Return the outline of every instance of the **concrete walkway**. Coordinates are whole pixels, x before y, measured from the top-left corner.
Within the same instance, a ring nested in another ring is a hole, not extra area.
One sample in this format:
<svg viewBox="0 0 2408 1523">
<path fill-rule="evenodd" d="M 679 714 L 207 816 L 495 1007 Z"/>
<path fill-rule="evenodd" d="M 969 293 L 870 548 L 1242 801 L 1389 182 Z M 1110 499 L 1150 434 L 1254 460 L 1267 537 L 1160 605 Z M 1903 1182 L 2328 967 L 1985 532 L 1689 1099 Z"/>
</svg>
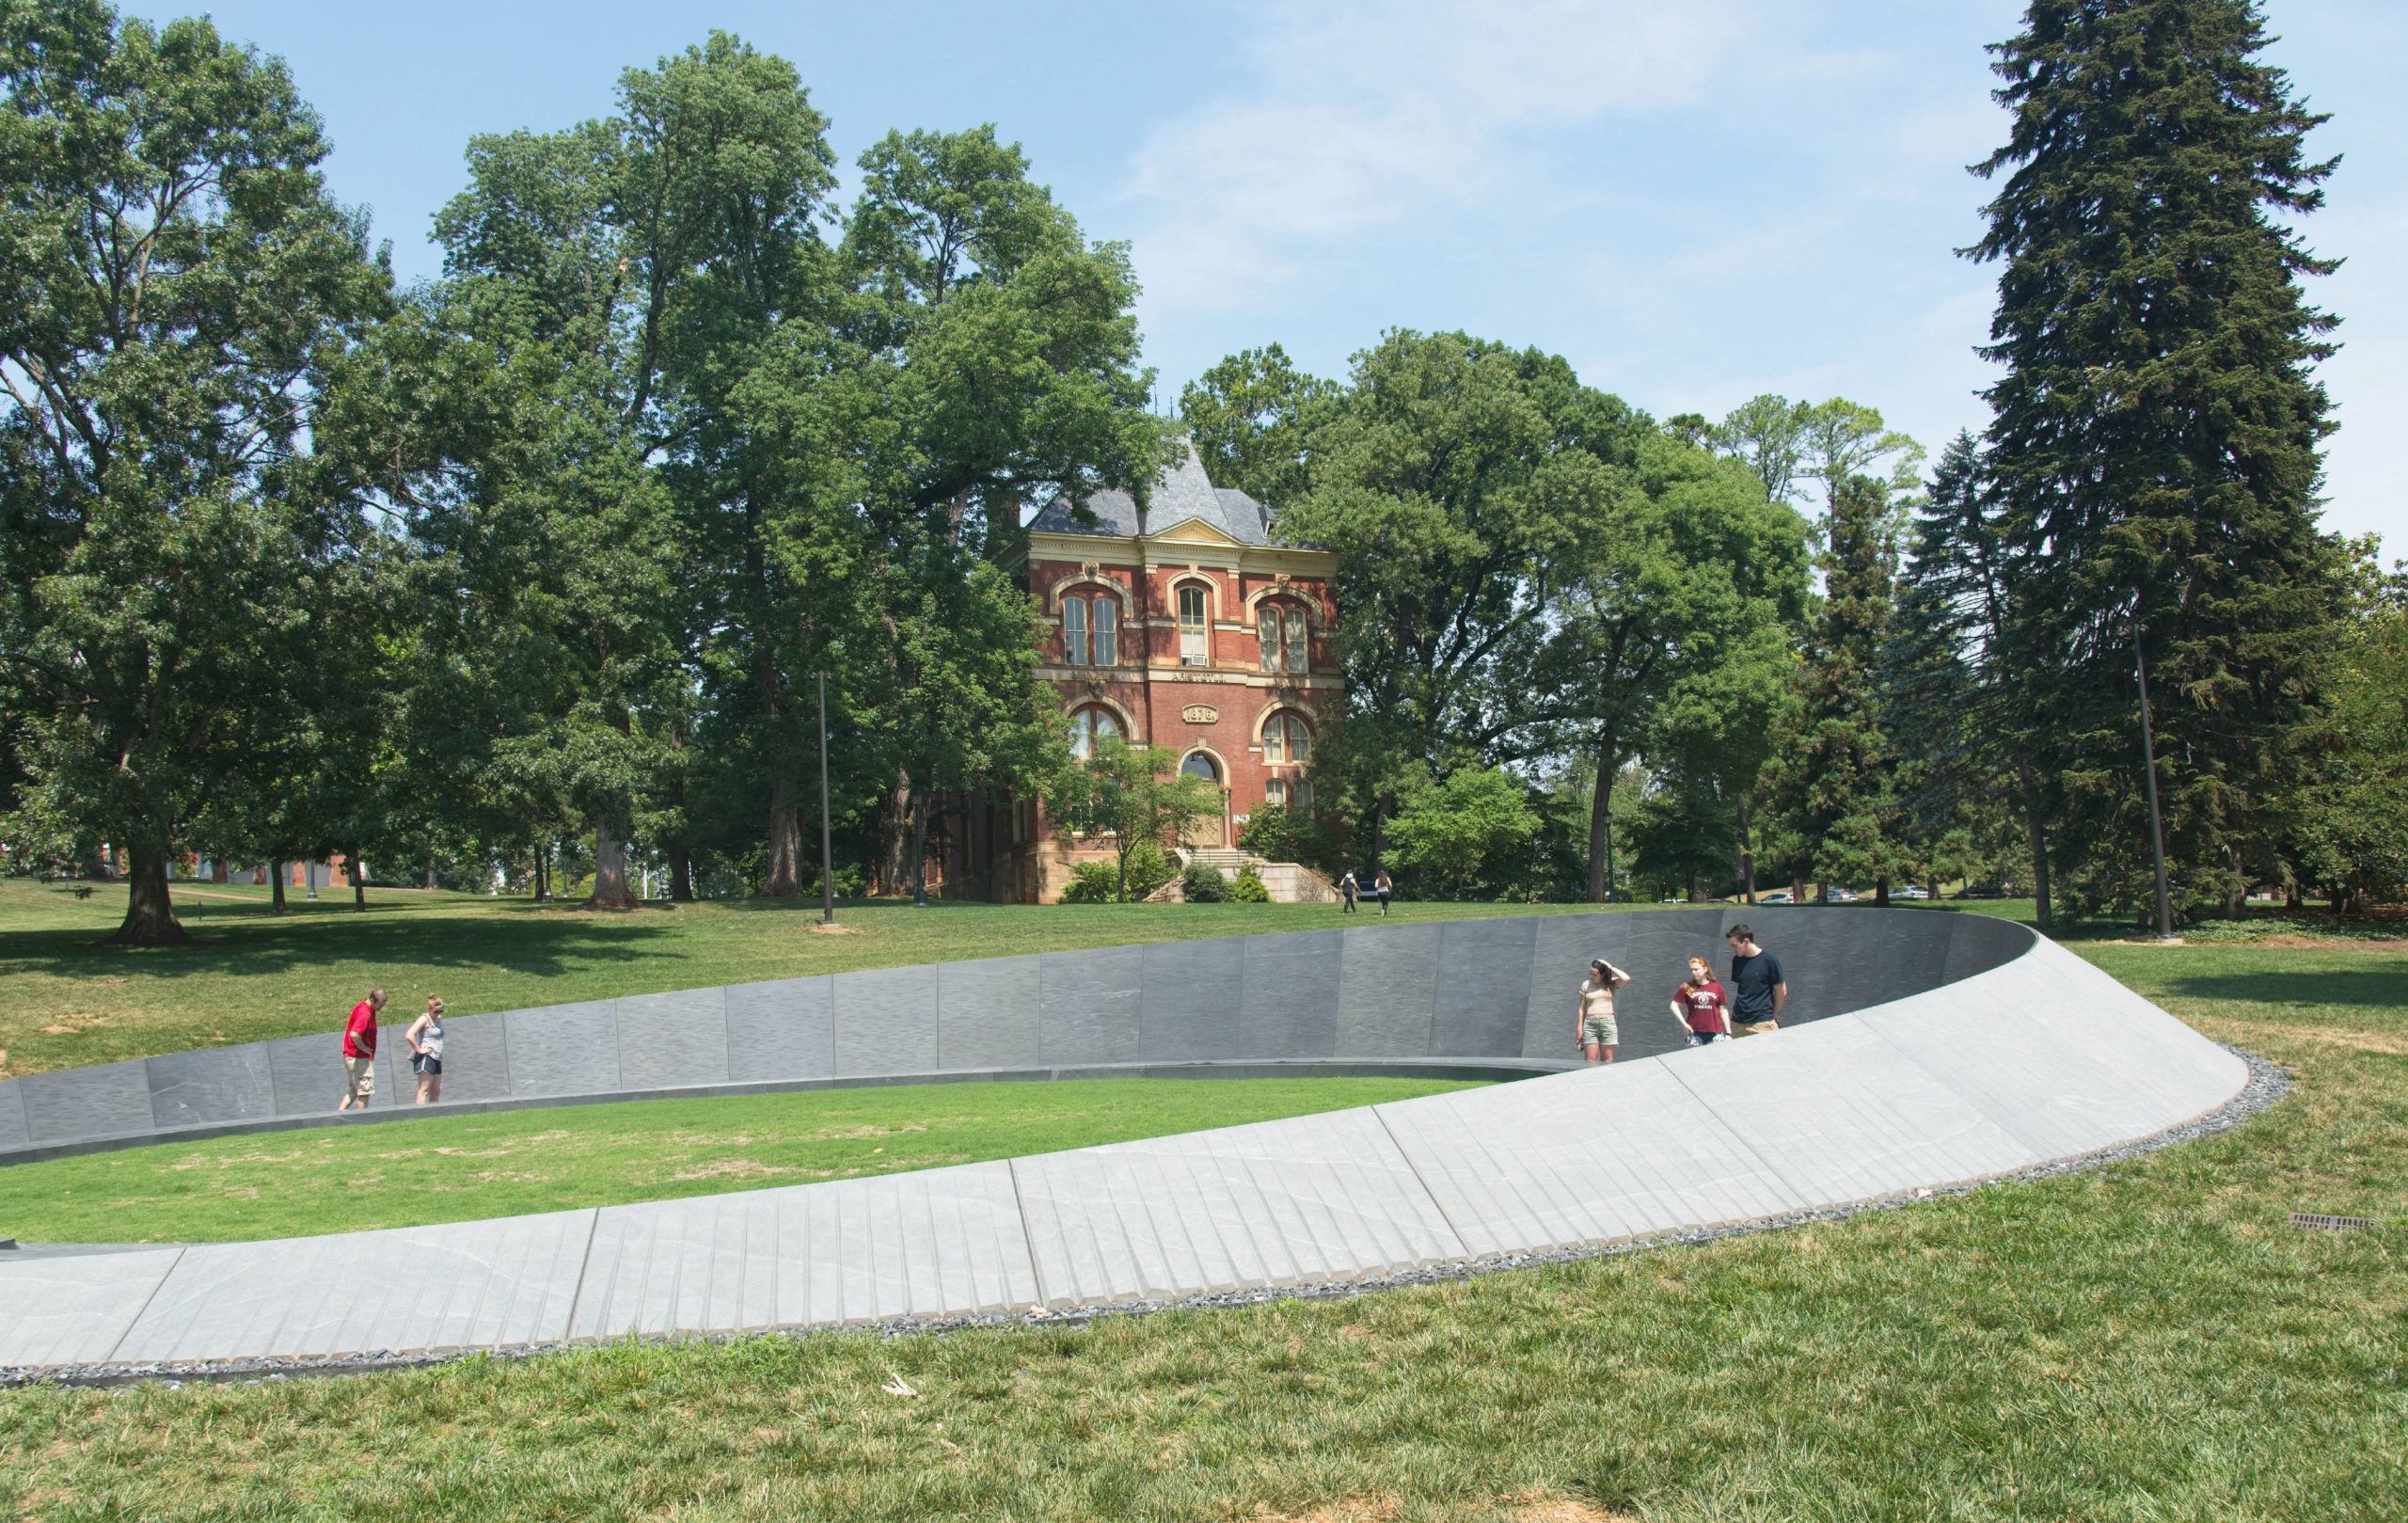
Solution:
<svg viewBox="0 0 2408 1523">
<path fill-rule="evenodd" d="M 0 1263 L 0 1367 L 144 1366 L 518 1347 L 582 1340 L 838 1325 L 1179 1297 L 1225 1290 L 1364 1279 L 1438 1262 L 1612 1243 L 1959 1184 L 2139 1140 L 2220 1107 L 2245 1086 L 2246 1065 L 2069 953 L 2040 938 L 2020 955 L 1964 980 L 1760 1039 L 1409 1102 L 1137 1142 L 894 1176 L 429 1228 Z"/>
</svg>

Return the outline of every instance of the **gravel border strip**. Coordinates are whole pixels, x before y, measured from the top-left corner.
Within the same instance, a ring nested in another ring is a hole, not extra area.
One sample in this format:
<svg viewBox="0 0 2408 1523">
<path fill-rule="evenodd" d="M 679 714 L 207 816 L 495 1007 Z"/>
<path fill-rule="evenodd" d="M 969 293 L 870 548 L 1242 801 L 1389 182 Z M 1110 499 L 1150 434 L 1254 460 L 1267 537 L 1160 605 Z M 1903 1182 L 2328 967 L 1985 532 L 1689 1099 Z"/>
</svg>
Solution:
<svg viewBox="0 0 2408 1523">
<path fill-rule="evenodd" d="M 848 1333 L 889 1339 L 997 1325 L 1083 1326 L 1100 1318 L 1142 1315 L 1174 1309 L 1238 1307 L 1275 1301 L 1338 1299 L 1404 1287 L 1455 1282 L 1491 1272 L 1585 1261 L 1792 1228 L 1962 1195 L 1997 1184 L 2036 1181 L 2091 1169 L 2232 1129 L 2280 1101 L 2292 1087 L 2289 1072 L 2250 1050 L 2221 1043 L 2248 1066 L 2249 1077 L 2240 1092 L 2219 1108 L 2145 1138 L 1981 1180 L 1708 1227 L 1676 1230 L 1636 1239 L 1447 1261 L 1378 1275 L 1307 1284 L 1261 1286 L 1174 1298 L 941 1318 L 906 1317 L 835 1327 L 751 1329 L 733 1333 L 665 1335 L 645 1341 L 718 1344 L 768 1336 L 800 1339 Z M 153 1381 L 171 1388 L 189 1382 L 246 1383 L 418 1368 L 471 1359 L 536 1357 L 625 1341 L 614 1340 L 559 1341 L 504 1348 L 150 1364 L 0 1368 L 0 1390 L 40 1385 L 106 1388 Z"/>
</svg>

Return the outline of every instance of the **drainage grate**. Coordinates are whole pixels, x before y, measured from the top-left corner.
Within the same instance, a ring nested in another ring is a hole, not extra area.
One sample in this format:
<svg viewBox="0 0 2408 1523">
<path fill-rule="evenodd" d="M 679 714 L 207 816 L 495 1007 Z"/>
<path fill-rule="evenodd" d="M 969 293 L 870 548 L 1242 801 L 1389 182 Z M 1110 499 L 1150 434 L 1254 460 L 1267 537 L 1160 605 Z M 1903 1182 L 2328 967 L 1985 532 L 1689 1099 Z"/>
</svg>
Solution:
<svg viewBox="0 0 2408 1523">
<path fill-rule="evenodd" d="M 2364 1230 L 2372 1229 L 2376 1224 L 2372 1219 L 2357 1216 L 2293 1212 L 2289 1217 L 2293 1225 L 2305 1229 L 2339 1231 Z"/>
</svg>

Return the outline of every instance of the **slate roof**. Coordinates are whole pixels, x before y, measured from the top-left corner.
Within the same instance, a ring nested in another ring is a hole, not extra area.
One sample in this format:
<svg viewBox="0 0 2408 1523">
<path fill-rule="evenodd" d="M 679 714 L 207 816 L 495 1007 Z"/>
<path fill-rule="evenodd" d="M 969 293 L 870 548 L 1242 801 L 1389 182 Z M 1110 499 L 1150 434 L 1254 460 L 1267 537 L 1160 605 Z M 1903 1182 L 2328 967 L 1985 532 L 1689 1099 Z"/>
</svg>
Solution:
<svg viewBox="0 0 2408 1523">
<path fill-rule="evenodd" d="M 1212 485 L 1190 439 L 1180 440 L 1181 456 L 1158 476 L 1142 530 L 1150 535 L 1165 532 L 1185 520 L 1198 520 L 1245 545 L 1260 546 L 1271 542 L 1272 511 L 1241 490 Z M 1098 521 L 1091 525 L 1075 522 L 1067 496 L 1056 500 L 1029 525 L 1030 531 L 1128 538 L 1141 531 L 1135 504 L 1127 492 L 1110 488 L 1092 495 L 1085 504 Z"/>
</svg>

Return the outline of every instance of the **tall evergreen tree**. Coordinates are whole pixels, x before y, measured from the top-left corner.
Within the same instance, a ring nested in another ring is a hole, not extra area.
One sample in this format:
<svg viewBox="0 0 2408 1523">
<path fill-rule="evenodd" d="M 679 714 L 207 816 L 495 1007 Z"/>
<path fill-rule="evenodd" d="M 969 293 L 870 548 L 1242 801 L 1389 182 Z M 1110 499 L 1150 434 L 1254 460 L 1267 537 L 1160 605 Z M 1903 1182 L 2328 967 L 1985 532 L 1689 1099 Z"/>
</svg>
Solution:
<svg viewBox="0 0 2408 1523">
<path fill-rule="evenodd" d="M 1963 432 L 1942 452 L 1915 521 L 1882 664 L 1883 721 L 1898 760 L 1894 780 L 1907 834 L 1930 857 L 1952 836 L 1994 836 L 2003 802 L 2028 844 L 2038 920 L 2045 928 L 2052 918 L 2048 828 L 2038 807 L 2035 768 L 2017 733 L 2022 694 L 2002 650 L 2013 574 L 2003 545 L 1993 494 L 1976 439 Z"/>
<path fill-rule="evenodd" d="M 2305 139 L 2322 119 L 2304 109 L 2284 72 L 2258 59 L 2269 39 L 2253 0 L 2032 0 L 2022 32 L 1993 50 L 2012 135 L 1976 171 L 2000 182 L 1986 236 L 1967 253 L 2002 266 L 1989 356 L 2006 368 L 1988 395 L 1995 415 L 1988 436 L 2006 548 L 2021 571 L 2007 630 L 2028 704 L 2022 744 L 2039 765 L 2065 849 L 2083 853 L 2089 896 L 2137 900 L 2147 862 L 2131 677 L 2135 629 L 2149 670 L 2170 854 L 2189 905 L 2237 904 L 2283 742 L 2311 699 L 2306 679 L 2334 595 L 2336 555 L 2317 528 L 2320 442 L 2332 426 L 2313 366 L 2331 354 L 2334 320 L 2303 298 L 2301 279 L 2334 269 L 2278 221 L 2317 209 L 2334 162 L 2310 159 Z"/>
<path fill-rule="evenodd" d="M 1799 677 L 1801 693 L 1797 734 L 1773 761 L 1776 799 L 1822 893 L 1846 880 L 1871 880 L 1880 899 L 1906 863 L 1891 816 L 1894 807 L 1890 783 L 1891 752 L 1880 723 L 1878 665 L 1890 626 L 1897 566 L 1896 514 L 1884 482 L 1857 474 L 1840 482 L 1833 492 L 1823 563 L 1825 591 Z"/>
</svg>

